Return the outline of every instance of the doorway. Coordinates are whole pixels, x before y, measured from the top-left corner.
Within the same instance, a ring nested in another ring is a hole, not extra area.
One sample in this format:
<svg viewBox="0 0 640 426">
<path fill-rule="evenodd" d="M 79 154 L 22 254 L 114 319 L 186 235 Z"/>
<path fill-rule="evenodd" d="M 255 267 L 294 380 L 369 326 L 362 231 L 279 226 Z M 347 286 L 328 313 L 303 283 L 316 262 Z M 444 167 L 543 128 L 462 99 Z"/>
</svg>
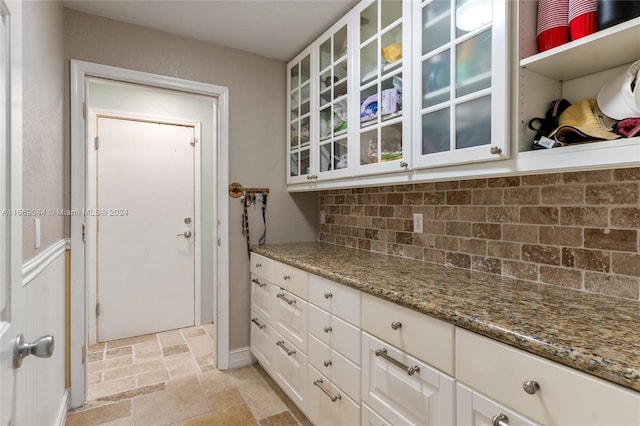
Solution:
<svg viewBox="0 0 640 426">
<path fill-rule="evenodd" d="M 90 109 L 89 140 L 95 141 L 88 163 L 88 198 L 95 201 L 88 213 L 92 218 L 90 251 L 95 250 L 95 279 L 96 308 L 97 342 L 103 342 L 192 326 L 201 324 L 200 305 L 200 174 L 196 172 L 200 159 L 200 124 L 127 114 L 106 114 Z"/>
<path fill-rule="evenodd" d="M 201 219 L 200 229 L 202 261 L 195 263 L 203 268 L 195 274 L 204 282 L 212 283 L 210 291 L 202 287 L 202 308 L 211 305 L 216 348 L 214 352 L 218 369 L 227 369 L 229 364 L 228 333 L 228 199 L 227 195 L 228 173 L 228 88 L 74 60 L 71 65 L 72 188 L 71 201 L 72 212 L 89 211 L 92 200 L 88 196 L 88 158 L 92 143 L 88 129 L 92 97 L 91 83 L 98 79 L 108 82 L 107 92 L 111 94 L 111 110 L 130 110 L 119 105 L 123 98 L 117 94 L 127 85 L 148 90 L 151 97 L 170 93 L 183 99 L 189 99 L 196 103 L 203 100 L 211 103 L 210 126 L 202 124 L 202 139 L 193 142 L 201 144 L 201 157 L 199 173 L 201 178 L 201 208 L 193 214 Z M 93 296 L 86 284 L 91 277 L 91 258 L 84 241 L 90 236 L 87 229 L 92 217 L 71 214 L 71 325 L 71 407 L 78 407 L 84 402 L 86 390 L 86 373 L 83 358 L 90 340 L 91 326 L 90 304 Z M 180 109 L 181 113 L 148 111 L 156 117 L 183 117 L 187 120 L 205 121 L 188 117 L 188 107 Z M 152 109 L 160 106 L 163 102 L 147 101 L 146 106 Z M 181 232 L 183 243 L 186 223 L 172 236 L 180 241 L 176 235 Z M 196 311 L 195 318 L 206 316 L 206 312 L 200 309 L 200 316 Z M 142 102 L 140 97 L 134 95 L 134 101 Z M 175 107 L 175 101 L 163 104 Z M 194 307 L 197 312 L 200 305 L 196 303 Z"/>
</svg>

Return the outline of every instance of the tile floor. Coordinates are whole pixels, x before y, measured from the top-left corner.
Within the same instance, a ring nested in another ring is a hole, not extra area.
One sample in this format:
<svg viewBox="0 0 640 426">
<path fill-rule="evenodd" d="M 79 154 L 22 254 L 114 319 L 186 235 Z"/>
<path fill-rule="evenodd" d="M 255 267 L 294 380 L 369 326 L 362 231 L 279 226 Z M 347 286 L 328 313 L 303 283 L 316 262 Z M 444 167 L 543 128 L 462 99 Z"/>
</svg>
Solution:
<svg viewBox="0 0 640 426">
<path fill-rule="evenodd" d="M 88 401 L 83 407 L 70 411 L 67 416 L 66 426 L 108 425 L 113 426 L 145 425 L 154 426 L 168 425 L 185 426 L 220 425 L 260 425 L 277 426 L 311 425 L 308 421 L 266 373 L 257 364 L 223 372 L 214 368 L 213 355 L 212 324 L 124 339 L 90 346 L 88 357 Z"/>
</svg>

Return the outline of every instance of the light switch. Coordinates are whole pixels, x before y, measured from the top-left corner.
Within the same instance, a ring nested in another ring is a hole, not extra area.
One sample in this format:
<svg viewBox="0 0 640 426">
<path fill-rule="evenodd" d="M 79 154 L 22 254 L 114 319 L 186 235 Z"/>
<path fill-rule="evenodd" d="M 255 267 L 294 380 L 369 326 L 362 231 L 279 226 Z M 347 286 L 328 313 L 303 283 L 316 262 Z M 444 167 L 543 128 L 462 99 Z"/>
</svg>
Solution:
<svg viewBox="0 0 640 426">
<path fill-rule="evenodd" d="M 421 213 L 414 213 L 413 216 L 413 232 L 416 233 L 422 233 L 423 231 L 423 214 Z"/>
<path fill-rule="evenodd" d="M 39 248 L 41 244 L 41 235 L 40 218 L 34 218 L 34 245 L 35 249 Z"/>
<path fill-rule="evenodd" d="M 326 220 L 326 212 L 323 210 L 321 210 L 320 213 L 320 224 L 325 224 Z"/>
</svg>

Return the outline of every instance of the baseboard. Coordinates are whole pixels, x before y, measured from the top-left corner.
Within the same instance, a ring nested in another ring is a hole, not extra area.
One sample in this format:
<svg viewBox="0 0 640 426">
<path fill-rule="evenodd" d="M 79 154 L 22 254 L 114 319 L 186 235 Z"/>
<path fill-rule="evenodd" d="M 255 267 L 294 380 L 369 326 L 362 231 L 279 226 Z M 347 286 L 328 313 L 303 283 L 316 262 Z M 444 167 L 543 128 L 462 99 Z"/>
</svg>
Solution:
<svg viewBox="0 0 640 426">
<path fill-rule="evenodd" d="M 233 369 L 253 364 L 252 356 L 250 351 L 250 347 L 246 346 L 248 347 L 244 347 L 232 350 L 229 353 L 229 369 Z"/>
<path fill-rule="evenodd" d="M 59 426 L 65 426 L 67 414 L 69 407 L 69 388 L 67 388 L 64 393 L 58 413 L 55 420 L 54 425 Z"/>
</svg>

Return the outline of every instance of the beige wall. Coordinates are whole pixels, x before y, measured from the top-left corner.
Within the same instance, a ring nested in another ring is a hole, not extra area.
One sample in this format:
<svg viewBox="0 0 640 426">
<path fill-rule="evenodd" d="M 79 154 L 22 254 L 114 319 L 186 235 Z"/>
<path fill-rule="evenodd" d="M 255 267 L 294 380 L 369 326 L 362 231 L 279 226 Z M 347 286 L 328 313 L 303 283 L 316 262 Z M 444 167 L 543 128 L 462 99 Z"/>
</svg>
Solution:
<svg viewBox="0 0 640 426">
<path fill-rule="evenodd" d="M 23 175 L 23 207 L 28 212 L 32 209 L 45 210 L 38 214 L 41 222 L 41 247 L 35 250 L 34 241 L 34 216 L 23 216 L 23 262 L 28 261 L 55 243 L 64 238 L 64 218 L 49 211 L 64 208 L 63 107 L 64 83 L 63 45 L 64 11 L 61 1 L 39 1 L 37 2 L 23 2 Z"/>
<path fill-rule="evenodd" d="M 194 40 L 65 9 L 65 65 L 68 73 L 70 59 L 75 59 L 186 79 L 229 87 L 230 101 L 230 140 L 229 179 L 247 186 L 265 186 L 271 188 L 267 216 L 268 224 L 267 243 L 317 240 L 317 196 L 313 194 L 289 195 L 285 189 L 285 155 L 286 63 Z M 239 348 L 249 345 L 249 306 L 250 296 L 248 260 L 244 238 L 241 233 L 241 204 L 233 198 L 230 203 L 230 349 Z M 70 146 L 67 117 L 65 121 L 66 153 L 68 162 Z M 69 206 L 70 179 L 67 174 L 67 198 L 64 205 Z M 65 108 L 66 118 L 69 113 L 68 100 Z"/>
</svg>

